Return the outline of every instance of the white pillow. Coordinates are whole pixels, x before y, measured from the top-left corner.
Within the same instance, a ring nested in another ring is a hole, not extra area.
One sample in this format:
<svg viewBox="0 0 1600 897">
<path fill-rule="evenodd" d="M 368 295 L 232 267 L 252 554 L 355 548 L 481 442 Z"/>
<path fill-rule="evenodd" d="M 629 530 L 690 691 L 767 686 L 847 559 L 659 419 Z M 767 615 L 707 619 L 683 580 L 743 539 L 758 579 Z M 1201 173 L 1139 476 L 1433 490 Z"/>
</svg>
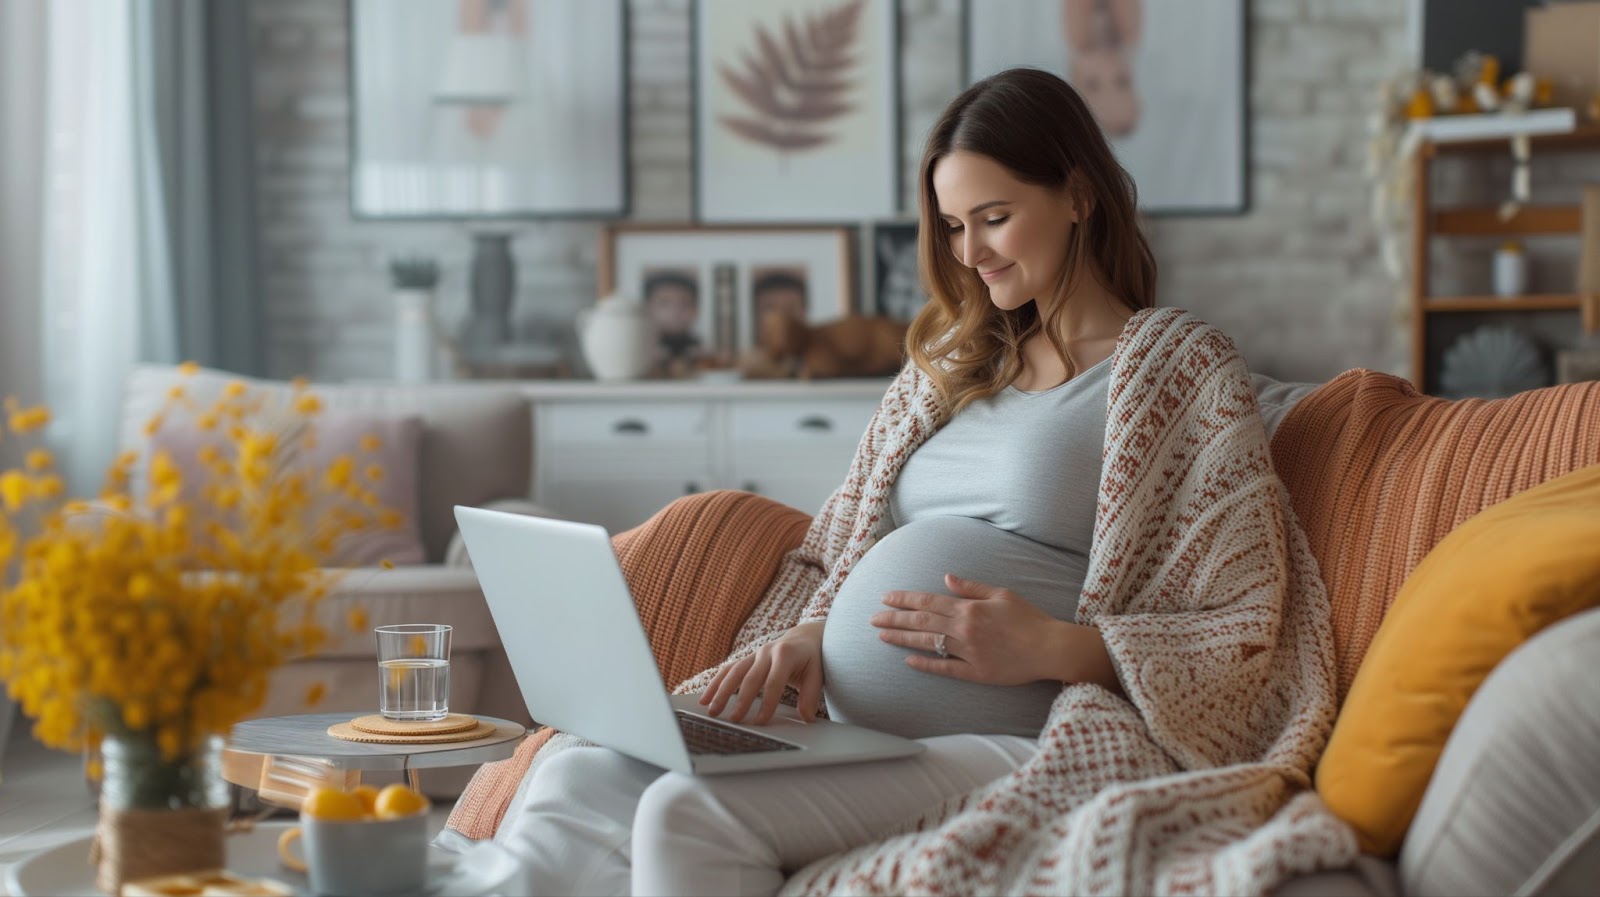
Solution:
<svg viewBox="0 0 1600 897">
<path fill-rule="evenodd" d="M 1400 876 L 1406 895 L 1508 894 L 1529 895 L 1600 894 L 1600 687 L 1593 660 L 1600 655 L 1600 608 L 1578 614 L 1546 629 L 1517 648 L 1494 669 L 1470 701 L 1446 744 L 1400 852 Z"/>
</svg>

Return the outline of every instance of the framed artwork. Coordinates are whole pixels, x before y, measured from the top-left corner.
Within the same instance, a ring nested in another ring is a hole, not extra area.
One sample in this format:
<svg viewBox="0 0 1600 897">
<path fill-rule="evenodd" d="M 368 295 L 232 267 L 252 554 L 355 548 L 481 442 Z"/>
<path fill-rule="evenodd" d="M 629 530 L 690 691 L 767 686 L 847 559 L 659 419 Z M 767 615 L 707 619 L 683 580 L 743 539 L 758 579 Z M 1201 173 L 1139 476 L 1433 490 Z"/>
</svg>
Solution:
<svg viewBox="0 0 1600 897">
<path fill-rule="evenodd" d="M 1095 114 L 1120 161 L 1136 182 L 1141 209 L 1152 214 L 1240 214 L 1248 209 L 1247 147 L 1247 64 L 1245 0 L 1014 0 L 981 4 L 981 15 L 968 0 L 963 5 L 965 70 L 968 84 L 1007 68 L 1029 66 L 1053 72 L 1075 86 Z"/>
<path fill-rule="evenodd" d="M 898 0 L 698 0 L 693 6 L 693 197 L 696 218 L 708 222 L 844 222 L 896 215 L 900 205 L 899 145 Z"/>
<path fill-rule="evenodd" d="M 921 285 L 917 259 L 917 238 L 919 226 L 917 221 L 893 221 L 874 224 L 871 237 L 874 294 L 868 313 L 886 316 L 902 322 L 910 322 L 926 303 L 928 298 Z"/>
<path fill-rule="evenodd" d="M 841 318 L 854 308 L 852 233 L 847 227 L 718 227 L 683 225 L 624 224 L 605 228 L 600 236 L 598 283 L 601 296 L 617 294 L 639 300 L 659 329 L 664 359 L 690 361 L 713 354 L 728 362 L 755 344 L 755 327 L 763 312 L 781 310 L 814 324 Z"/>
<path fill-rule="evenodd" d="M 351 206 L 356 218 L 492 219 L 497 218 L 614 217 L 625 214 L 629 204 L 627 133 L 627 17 L 625 0 L 405 0 L 350 0 Z"/>
</svg>

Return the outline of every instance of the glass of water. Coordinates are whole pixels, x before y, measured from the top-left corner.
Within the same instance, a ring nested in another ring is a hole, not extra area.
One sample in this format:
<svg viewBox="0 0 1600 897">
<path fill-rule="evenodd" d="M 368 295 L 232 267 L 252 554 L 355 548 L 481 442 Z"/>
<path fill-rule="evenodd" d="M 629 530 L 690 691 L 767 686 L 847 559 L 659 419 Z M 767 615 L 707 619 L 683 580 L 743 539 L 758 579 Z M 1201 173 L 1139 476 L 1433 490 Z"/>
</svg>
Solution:
<svg viewBox="0 0 1600 897">
<path fill-rule="evenodd" d="M 452 627 L 444 624 L 399 624 L 376 627 L 375 631 L 380 679 L 380 711 L 383 718 L 400 721 L 430 721 L 444 719 L 448 712 L 449 662 Z"/>
</svg>

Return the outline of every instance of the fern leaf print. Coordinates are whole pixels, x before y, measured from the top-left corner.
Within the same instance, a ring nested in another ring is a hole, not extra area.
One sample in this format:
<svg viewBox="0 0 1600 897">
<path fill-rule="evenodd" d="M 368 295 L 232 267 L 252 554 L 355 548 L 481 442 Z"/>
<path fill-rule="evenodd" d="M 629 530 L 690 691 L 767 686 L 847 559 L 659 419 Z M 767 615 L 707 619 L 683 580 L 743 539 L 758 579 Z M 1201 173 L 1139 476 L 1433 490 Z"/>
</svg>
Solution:
<svg viewBox="0 0 1600 897">
<path fill-rule="evenodd" d="M 780 28 L 757 24 L 736 65 L 718 62 L 718 75 L 742 107 L 739 113 L 720 115 L 717 122 L 734 136 L 782 154 L 802 152 L 828 145 L 835 137 L 829 126 L 857 109 L 850 96 L 861 86 L 854 71 L 861 61 L 856 49 L 865 0 L 847 0 L 840 4 L 800 18 L 784 15 Z"/>
</svg>

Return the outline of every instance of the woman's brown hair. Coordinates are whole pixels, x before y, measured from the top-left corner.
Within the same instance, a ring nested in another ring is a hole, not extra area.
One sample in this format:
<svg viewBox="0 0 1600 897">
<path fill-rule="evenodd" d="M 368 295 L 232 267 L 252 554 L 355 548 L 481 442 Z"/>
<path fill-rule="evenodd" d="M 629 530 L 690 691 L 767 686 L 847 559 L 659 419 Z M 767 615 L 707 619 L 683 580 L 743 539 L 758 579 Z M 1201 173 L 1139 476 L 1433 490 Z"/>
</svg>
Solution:
<svg viewBox="0 0 1600 897">
<path fill-rule="evenodd" d="M 1156 271 L 1153 255 L 1138 223 L 1135 184 L 1116 159 L 1086 104 L 1073 88 L 1054 74 L 1018 67 L 978 81 L 950 103 L 929 134 L 919 171 L 919 270 L 930 300 L 912 323 L 907 336 L 907 355 L 934 381 L 952 414 L 976 399 L 994 395 L 1015 379 L 1022 369 L 1020 346 L 1043 328 L 1071 374 L 1074 370 L 1058 331 L 1067 296 L 1081 277 L 1089 276 L 1091 260 L 1104 279 L 1104 286 L 1133 311 L 1154 306 Z M 941 159 L 959 150 L 992 158 L 1023 183 L 1072 192 L 1083 217 L 1073 231 L 1053 302 L 1030 302 L 1014 312 L 1001 311 L 992 304 L 979 275 L 954 257 L 933 187 L 934 168 Z"/>
</svg>

